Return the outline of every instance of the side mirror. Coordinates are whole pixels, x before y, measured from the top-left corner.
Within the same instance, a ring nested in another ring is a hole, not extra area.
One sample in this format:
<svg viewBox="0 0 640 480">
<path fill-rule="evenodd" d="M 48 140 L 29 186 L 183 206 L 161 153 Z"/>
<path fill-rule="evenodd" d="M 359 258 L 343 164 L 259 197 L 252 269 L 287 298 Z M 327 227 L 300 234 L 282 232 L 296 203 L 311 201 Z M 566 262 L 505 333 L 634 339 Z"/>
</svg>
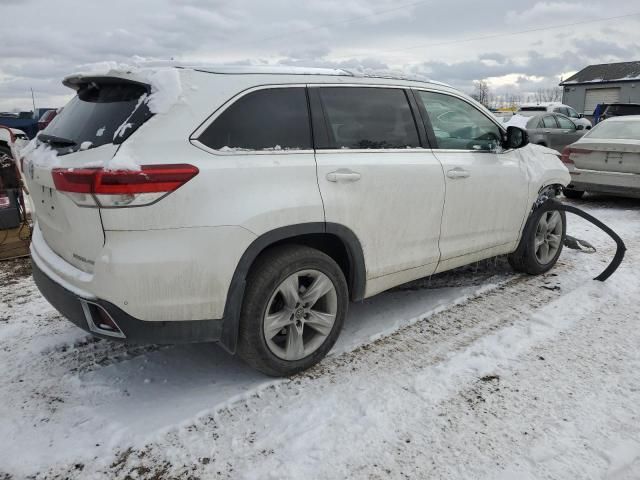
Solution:
<svg viewBox="0 0 640 480">
<path fill-rule="evenodd" d="M 584 118 L 584 114 L 582 113 L 580 113 L 578 114 L 579 118 Z"/>
<path fill-rule="evenodd" d="M 507 149 L 515 149 L 520 148 L 525 146 L 529 143 L 529 139 L 527 131 L 521 128 L 514 126 L 508 126 L 507 131 L 506 145 Z"/>
<path fill-rule="evenodd" d="M 577 125 L 576 128 L 576 129 L 580 131 L 580 130 L 584 130 L 585 129 L 584 125 L 580 124 L 581 125 Z"/>
</svg>

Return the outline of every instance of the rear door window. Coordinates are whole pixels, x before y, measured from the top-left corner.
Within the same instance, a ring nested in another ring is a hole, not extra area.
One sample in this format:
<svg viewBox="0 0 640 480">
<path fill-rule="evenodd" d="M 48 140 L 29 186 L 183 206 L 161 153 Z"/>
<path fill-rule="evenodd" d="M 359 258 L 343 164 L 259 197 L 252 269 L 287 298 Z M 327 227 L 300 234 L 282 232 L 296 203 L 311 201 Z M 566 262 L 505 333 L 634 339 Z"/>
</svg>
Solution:
<svg viewBox="0 0 640 480">
<path fill-rule="evenodd" d="M 544 128 L 557 129 L 558 127 L 557 123 L 554 117 L 550 115 L 543 117 L 543 122 Z"/>
<path fill-rule="evenodd" d="M 557 116 L 556 119 L 561 129 L 570 129 L 575 130 L 576 128 L 575 124 L 569 120 L 569 119 L 562 116 Z"/>
<path fill-rule="evenodd" d="M 144 101 L 148 91 L 145 85 L 129 83 L 105 83 L 91 82 L 79 89 L 77 94 L 39 135 L 39 139 L 58 149 L 60 154 L 69 153 L 78 149 L 84 144 L 83 148 L 96 147 L 110 143 L 121 143 L 128 137 L 152 115 Z"/>
<path fill-rule="evenodd" d="M 205 145 L 216 150 L 236 149 L 241 150 L 301 150 L 312 149 L 311 131 L 305 87 L 291 87 L 289 88 L 272 88 L 255 91 L 241 97 L 219 115 L 214 121 L 197 139 Z"/>
<path fill-rule="evenodd" d="M 396 149 L 421 147 L 416 124 L 406 94 L 403 89 L 366 87 L 320 87 L 319 92 L 328 123 L 331 148 L 346 149 Z"/>
</svg>

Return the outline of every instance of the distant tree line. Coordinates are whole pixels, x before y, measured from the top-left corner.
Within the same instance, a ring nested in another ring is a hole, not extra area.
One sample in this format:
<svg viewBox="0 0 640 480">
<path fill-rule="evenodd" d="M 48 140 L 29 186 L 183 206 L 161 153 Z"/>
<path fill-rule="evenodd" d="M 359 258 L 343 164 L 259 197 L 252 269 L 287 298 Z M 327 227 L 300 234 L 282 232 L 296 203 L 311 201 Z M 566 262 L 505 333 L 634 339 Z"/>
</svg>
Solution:
<svg viewBox="0 0 640 480">
<path fill-rule="evenodd" d="M 507 91 L 501 94 L 497 94 L 491 89 L 487 80 L 482 80 L 474 81 L 474 90 L 470 96 L 488 108 L 503 108 L 514 109 L 522 103 L 534 103 L 561 102 L 563 91 L 561 87 L 544 87 L 538 88 L 535 92 L 524 95 Z"/>
</svg>

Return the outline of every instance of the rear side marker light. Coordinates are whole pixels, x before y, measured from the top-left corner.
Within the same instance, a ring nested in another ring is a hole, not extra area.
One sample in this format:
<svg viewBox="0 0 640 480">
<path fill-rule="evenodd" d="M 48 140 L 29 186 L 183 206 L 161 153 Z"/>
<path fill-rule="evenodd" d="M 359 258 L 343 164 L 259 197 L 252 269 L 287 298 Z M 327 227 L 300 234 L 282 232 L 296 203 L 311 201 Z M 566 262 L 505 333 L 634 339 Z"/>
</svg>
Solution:
<svg viewBox="0 0 640 480">
<path fill-rule="evenodd" d="M 79 206 L 111 208 L 141 206 L 148 205 L 157 201 L 179 188 L 199 173 L 197 167 L 186 164 L 170 164 L 168 165 L 152 165 L 142 166 L 139 171 L 125 170 L 105 170 L 101 168 L 81 168 L 77 169 L 57 168 L 52 170 L 53 181 L 57 190 L 65 193 Z"/>
<path fill-rule="evenodd" d="M 563 163 L 572 165 L 576 162 L 571 158 L 573 154 L 574 155 L 587 154 L 591 153 L 591 150 L 581 149 L 577 148 L 573 148 L 568 146 L 563 149 L 562 154 L 560 158 Z"/>
</svg>

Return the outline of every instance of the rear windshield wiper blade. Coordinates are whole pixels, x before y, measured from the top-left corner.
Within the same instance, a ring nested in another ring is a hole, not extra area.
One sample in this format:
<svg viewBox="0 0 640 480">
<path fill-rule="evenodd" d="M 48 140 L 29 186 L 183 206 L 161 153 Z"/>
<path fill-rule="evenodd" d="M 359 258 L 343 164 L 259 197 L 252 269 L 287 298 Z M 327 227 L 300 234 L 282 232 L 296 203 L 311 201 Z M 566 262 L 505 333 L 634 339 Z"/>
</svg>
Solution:
<svg viewBox="0 0 640 480">
<path fill-rule="evenodd" d="M 41 133 L 37 137 L 39 140 L 49 144 L 56 144 L 64 146 L 74 146 L 78 144 L 73 140 L 62 137 L 46 134 Z"/>
</svg>

